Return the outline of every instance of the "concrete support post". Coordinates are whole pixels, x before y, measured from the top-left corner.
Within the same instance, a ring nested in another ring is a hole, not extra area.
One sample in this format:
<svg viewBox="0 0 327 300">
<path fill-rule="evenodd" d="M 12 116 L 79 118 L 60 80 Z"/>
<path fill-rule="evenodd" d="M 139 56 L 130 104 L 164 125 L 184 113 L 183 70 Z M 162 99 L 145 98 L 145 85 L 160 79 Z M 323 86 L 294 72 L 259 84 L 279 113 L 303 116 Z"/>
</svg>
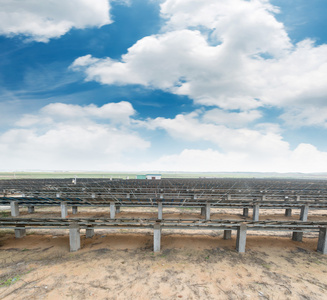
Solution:
<svg viewBox="0 0 327 300">
<path fill-rule="evenodd" d="M 116 208 L 115 207 L 115 202 L 110 202 L 110 219 L 115 219 Z"/>
<path fill-rule="evenodd" d="M 289 209 L 285 209 L 285 216 L 290 217 L 292 214 L 292 209 L 288 208 Z"/>
<path fill-rule="evenodd" d="M 243 217 L 248 217 L 249 215 L 249 208 L 243 208 Z"/>
<path fill-rule="evenodd" d="M 65 202 L 61 202 L 61 206 L 60 204 L 61 210 L 61 218 L 67 218 L 68 214 L 67 209 L 67 204 Z"/>
<path fill-rule="evenodd" d="M 116 212 L 117 214 L 121 212 L 121 207 L 120 206 L 116 206 Z"/>
<path fill-rule="evenodd" d="M 309 205 L 307 204 L 301 207 L 300 220 L 303 221 L 307 221 L 308 217 Z"/>
<path fill-rule="evenodd" d="M 296 201 L 300 201 L 301 197 L 302 196 L 298 195 L 296 197 Z"/>
<path fill-rule="evenodd" d="M 322 253 L 323 254 L 327 254 L 327 227 L 324 227 L 319 229 L 319 235 L 318 242 L 317 251 Z"/>
<path fill-rule="evenodd" d="M 161 246 L 161 228 L 160 224 L 155 224 L 154 227 L 154 242 L 153 246 L 154 252 L 160 252 Z"/>
<path fill-rule="evenodd" d="M 243 253 L 245 252 L 246 240 L 246 233 L 247 229 L 246 224 L 241 224 L 239 228 L 238 226 L 237 233 L 236 249 L 239 253 Z"/>
<path fill-rule="evenodd" d="M 253 221 L 259 221 L 259 204 L 254 204 L 253 207 Z"/>
<path fill-rule="evenodd" d="M 71 224 L 69 228 L 69 234 L 70 248 L 70 252 L 74 252 L 80 249 L 80 229 L 78 225 L 76 224 Z"/>
<path fill-rule="evenodd" d="M 25 236 L 26 234 L 26 230 L 23 226 L 23 228 L 16 228 L 15 231 L 15 238 L 21 238 Z"/>
<path fill-rule="evenodd" d="M 293 241 L 302 242 L 303 234 L 303 232 L 293 232 L 292 237 L 292 239 Z"/>
<path fill-rule="evenodd" d="M 232 230 L 224 230 L 224 240 L 228 240 L 231 239 Z"/>
<path fill-rule="evenodd" d="M 205 216 L 205 207 L 201 207 L 201 216 Z"/>
<path fill-rule="evenodd" d="M 205 210 L 205 218 L 206 220 L 210 220 L 210 203 L 206 203 Z"/>
<path fill-rule="evenodd" d="M 34 213 L 35 211 L 35 210 L 34 206 L 28 206 L 28 213 Z"/>
<path fill-rule="evenodd" d="M 159 202 L 158 203 L 158 219 L 161 220 L 162 220 L 163 216 L 163 205 L 161 201 Z"/>
<path fill-rule="evenodd" d="M 261 198 L 262 201 L 265 201 L 266 199 L 266 195 L 262 195 Z"/>
<path fill-rule="evenodd" d="M 228 201 L 231 200 L 231 194 L 227 194 L 227 199 Z"/>
<path fill-rule="evenodd" d="M 77 214 L 78 210 L 78 207 L 76 206 L 72 206 L 72 214 Z"/>
<path fill-rule="evenodd" d="M 11 216 L 14 217 L 18 217 L 19 215 L 19 209 L 18 202 L 16 201 L 12 201 L 10 202 L 11 210 Z"/>
<path fill-rule="evenodd" d="M 86 238 L 92 238 L 94 235 L 94 228 L 87 228 L 86 231 Z"/>
</svg>

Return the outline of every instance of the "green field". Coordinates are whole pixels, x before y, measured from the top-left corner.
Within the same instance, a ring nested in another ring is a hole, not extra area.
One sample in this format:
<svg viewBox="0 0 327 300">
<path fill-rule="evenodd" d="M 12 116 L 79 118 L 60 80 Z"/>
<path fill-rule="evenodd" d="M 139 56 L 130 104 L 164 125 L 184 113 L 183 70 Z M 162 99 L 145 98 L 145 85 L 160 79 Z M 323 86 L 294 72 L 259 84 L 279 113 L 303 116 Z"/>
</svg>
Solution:
<svg viewBox="0 0 327 300">
<path fill-rule="evenodd" d="M 134 172 L 129 173 L 109 172 L 61 172 L 0 172 L 0 179 L 23 179 L 62 178 L 75 178 L 73 177 L 82 178 L 110 178 L 135 179 L 136 175 L 157 173 L 162 174 L 162 178 L 198 178 L 202 177 L 211 178 L 274 178 L 317 179 L 327 179 L 327 173 L 312 174 L 296 173 L 262 173 L 240 172 L 209 173 L 175 172 Z"/>
</svg>

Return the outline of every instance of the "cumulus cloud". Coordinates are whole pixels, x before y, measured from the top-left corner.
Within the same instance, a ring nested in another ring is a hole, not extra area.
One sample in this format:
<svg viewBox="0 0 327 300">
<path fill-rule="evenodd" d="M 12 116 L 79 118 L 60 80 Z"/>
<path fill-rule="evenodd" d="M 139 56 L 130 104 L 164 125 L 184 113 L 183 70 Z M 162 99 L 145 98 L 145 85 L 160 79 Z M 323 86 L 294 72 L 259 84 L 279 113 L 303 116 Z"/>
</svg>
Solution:
<svg viewBox="0 0 327 300">
<path fill-rule="evenodd" d="M 109 103 L 99 107 L 92 105 L 84 106 L 55 103 L 46 106 L 36 114 L 23 116 L 15 128 L 11 129 L 0 135 L 0 156 L 7 158 L 2 163 L 1 168 L 14 169 L 60 169 L 64 170 L 77 169 L 101 170 L 111 168 L 119 161 L 128 161 L 125 156 L 147 149 L 151 145 L 128 126 L 130 122 L 129 118 L 134 114 L 134 110 L 130 103 L 126 102 Z"/>
<path fill-rule="evenodd" d="M 89 55 L 76 59 L 72 65 L 73 69 L 84 72 L 87 80 L 94 80 L 104 84 L 138 84 L 151 88 L 157 88 L 177 94 L 189 96 L 195 103 L 207 106 L 217 106 L 223 110 L 239 109 L 245 112 L 260 107 L 276 107 L 293 112 L 295 107 L 326 107 L 327 89 L 327 45 L 315 45 L 313 40 L 307 39 L 296 44 L 292 44 L 282 23 L 277 21 L 275 17 L 279 10 L 270 4 L 268 0 L 255 0 L 251 1 L 237 0 L 233 1 L 221 0 L 166 0 L 161 5 L 161 15 L 166 22 L 160 34 L 144 37 L 136 43 L 118 60 L 107 58 L 95 58 Z M 309 117 L 303 120 L 309 122 Z"/>
<path fill-rule="evenodd" d="M 25 36 L 30 40 L 41 42 L 47 42 L 52 38 L 57 38 L 63 35 L 73 28 L 82 29 L 88 27 L 100 27 L 112 22 L 109 15 L 110 6 L 108 0 L 74 0 L 38 1 L 32 0 L 16 1 L 0 0 L 1 9 L 0 14 L 0 34 L 8 36 L 21 35 Z"/>
</svg>

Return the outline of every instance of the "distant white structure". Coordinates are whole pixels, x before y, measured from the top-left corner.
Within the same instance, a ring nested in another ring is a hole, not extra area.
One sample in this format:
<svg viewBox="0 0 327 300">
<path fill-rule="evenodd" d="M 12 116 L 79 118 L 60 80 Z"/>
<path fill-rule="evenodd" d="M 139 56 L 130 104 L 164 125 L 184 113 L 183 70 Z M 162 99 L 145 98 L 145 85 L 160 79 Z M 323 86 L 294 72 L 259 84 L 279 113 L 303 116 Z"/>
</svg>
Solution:
<svg viewBox="0 0 327 300">
<path fill-rule="evenodd" d="M 162 174 L 146 174 L 145 177 L 146 175 L 146 179 L 151 180 L 160 180 L 162 176 L 160 175 Z"/>
</svg>

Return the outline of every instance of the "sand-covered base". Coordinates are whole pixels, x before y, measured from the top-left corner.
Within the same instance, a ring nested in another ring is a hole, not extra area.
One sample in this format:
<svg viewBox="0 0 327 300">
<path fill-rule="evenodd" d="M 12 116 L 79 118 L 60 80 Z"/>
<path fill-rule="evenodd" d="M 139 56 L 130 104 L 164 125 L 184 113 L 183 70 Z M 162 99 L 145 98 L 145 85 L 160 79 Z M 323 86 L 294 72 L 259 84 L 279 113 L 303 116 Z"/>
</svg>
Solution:
<svg viewBox="0 0 327 300">
<path fill-rule="evenodd" d="M 0 230 L 0 299 L 79 299 L 241 299 L 327 299 L 327 256 L 316 252 L 317 242 L 317 233 L 306 234 L 302 242 L 291 241 L 291 233 L 262 232 L 247 232 L 246 254 L 240 254 L 235 251 L 236 239 L 234 232 L 231 240 L 223 240 L 222 231 L 162 231 L 162 252 L 154 255 L 152 230 L 122 230 L 95 230 L 96 235 L 91 239 L 86 239 L 83 229 L 81 233 L 81 250 L 73 253 L 69 253 L 69 238 L 67 230 L 29 230 L 26 237 L 15 240 L 13 230 Z M 36 214 L 28 215 L 26 209 L 21 209 L 21 217 L 60 217 L 59 208 L 36 209 Z M 117 217 L 155 217 L 156 210 L 138 209 L 123 210 Z M 299 219 L 299 210 L 295 210 L 292 218 L 285 218 L 283 210 L 277 211 L 268 210 L 260 212 L 260 219 Z M 75 217 L 107 217 L 109 209 L 81 209 Z M 217 210 L 213 218 L 242 219 L 241 210 Z M 172 210 L 166 216 L 172 218 L 199 217 L 197 210 Z M 309 220 L 326 220 L 326 211 L 310 211 Z M 10 215 L 9 211 L 3 213 Z"/>
<path fill-rule="evenodd" d="M 1 264 L 0 275 L 2 283 L 0 290 L 0 299 L 167 299 L 327 299 L 327 257 L 316 252 L 317 238 L 304 238 L 302 243 L 293 242 L 289 237 L 263 236 L 248 236 L 246 254 L 240 254 L 235 251 L 235 235 L 230 241 L 223 240 L 221 236 L 178 234 L 162 235 L 162 252 L 158 254 L 152 253 L 152 234 L 148 234 L 116 232 L 117 233 L 99 232 L 91 239 L 82 238 L 82 249 L 74 253 L 69 252 L 68 234 L 62 232 L 55 236 L 46 234 L 30 234 L 18 241 L 10 231 L 0 231 L 0 258 Z"/>
</svg>

